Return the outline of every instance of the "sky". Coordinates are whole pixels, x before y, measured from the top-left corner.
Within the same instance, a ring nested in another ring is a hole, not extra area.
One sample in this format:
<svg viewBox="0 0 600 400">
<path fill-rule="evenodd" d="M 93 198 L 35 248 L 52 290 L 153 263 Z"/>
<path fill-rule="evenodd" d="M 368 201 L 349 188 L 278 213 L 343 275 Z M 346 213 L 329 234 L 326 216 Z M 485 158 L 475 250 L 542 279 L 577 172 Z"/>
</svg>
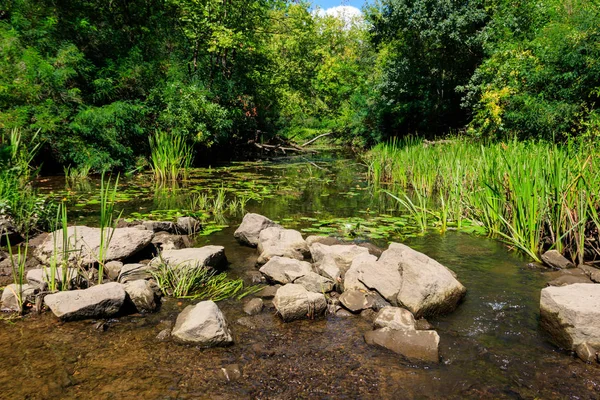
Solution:
<svg viewBox="0 0 600 400">
<path fill-rule="evenodd" d="M 361 14 L 360 10 L 367 0 L 311 0 L 313 7 L 319 7 L 323 10 L 320 14 L 324 11 L 325 14 L 337 16 L 341 14 L 345 16 L 357 16 Z"/>
</svg>

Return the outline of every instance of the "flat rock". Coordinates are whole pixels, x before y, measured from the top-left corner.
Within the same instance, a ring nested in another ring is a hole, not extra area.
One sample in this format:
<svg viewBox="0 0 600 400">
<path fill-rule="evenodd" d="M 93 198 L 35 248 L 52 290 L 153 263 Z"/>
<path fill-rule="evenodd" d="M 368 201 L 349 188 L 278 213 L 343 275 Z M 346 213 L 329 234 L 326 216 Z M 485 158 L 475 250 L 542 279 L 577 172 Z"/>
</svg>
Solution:
<svg viewBox="0 0 600 400">
<path fill-rule="evenodd" d="M 327 293 L 332 291 L 334 286 L 334 282 L 333 281 L 318 274 L 313 272 L 308 272 L 308 273 L 294 280 L 293 279 L 293 283 L 302 285 L 305 289 L 311 292 L 320 293 Z"/>
<path fill-rule="evenodd" d="M 143 221 L 142 224 L 146 229 L 155 233 L 159 232 L 176 233 L 177 231 L 177 227 L 175 223 L 167 221 Z"/>
<path fill-rule="evenodd" d="M 272 227 L 282 228 L 280 225 L 261 215 L 252 213 L 247 213 L 244 217 L 241 224 L 235 232 L 234 237 L 242 244 L 254 247 L 258 247 L 260 233 L 265 229 Z"/>
<path fill-rule="evenodd" d="M 135 306 L 137 311 L 141 313 L 153 312 L 157 310 L 159 303 L 155 292 L 150 282 L 146 280 L 135 280 L 126 283 L 124 286 L 126 292 L 132 302 Z"/>
<path fill-rule="evenodd" d="M 112 232 L 112 236 L 105 253 L 105 262 L 116 260 L 124 260 L 134 255 L 148 246 L 152 239 L 153 235 L 152 231 L 140 230 L 133 228 L 116 228 L 113 233 L 111 228 L 104 231 L 106 241 Z M 93 228 L 85 226 L 72 226 L 67 228 L 67 233 L 69 240 L 69 260 L 74 261 L 79 259 L 85 264 L 91 264 L 97 262 L 100 250 L 101 238 L 101 232 L 100 228 Z M 35 251 L 36 257 L 43 263 L 48 264 L 55 250 L 59 253 L 58 257 L 61 257 L 63 250 L 63 234 L 62 229 L 51 233 Z"/>
<path fill-rule="evenodd" d="M 180 342 L 199 345 L 205 347 L 225 346 L 234 342 L 226 320 L 222 312 L 214 302 L 210 301 L 203 301 L 195 305 L 188 306 L 181 312 L 177 318 L 176 323 L 172 331 L 172 337 L 176 340 Z"/>
<path fill-rule="evenodd" d="M 575 268 L 574 264 L 563 256 L 559 251 L 555 250 L 550 250 L 541 255 L 542 261 L 548 266 L 552 268 L 559 269 Z"/>
<path fill-rule="evenodd" d="M 392 304 L 396 304 L 398 295 L 402 286 L 402 276 L 397 266 L 393 264 L 380 262 L 372 263 L 367 268 L 362 268 L 358 278 L 368 289 L 375 290 L 384 298 Z"/>
<path fill-rule="evenodd" d="M 313 318 L 323 313 L 327 307 L 327 303 L 324 295 L 320 293 L 308 292 L 302 285 L 294 284 L 288 284 L 278 289 L 274 298 L 273 303 L 277 311 L 285 322 L 301 319 Z"/>
<path fill-rule="evenodd" d="M 381 309 L 378 313 L 374 321 L 374 326 L 376 329 L 381 328 L 388 328 L 398 330 L 411 329 L 415 329 L 415 319 L 411 312 L 403 308 L 387 306 Z"/>
<path fill-rule="evenodd" d="M 108 318 L 117 315 L 121 310 L 127 296 L 122 284 L 110 282 L 83 290 L 66 291 L 48 295 L 44 299 L 45 303 L 56 316 L 64 321 L 101 318 Z"/>
<path fill-rule="evenodd" d="M 252 316 L 253 315 L 259 314 L 262 310 L 264 305 L 263 300 L 259 298 L 255 298 L 250 300 L 244 305 L 243 309 L 245 313 Z"/>
<path fill-rule="evenodd" d="M 163 262 L 173 268 L 200 268 L 204 267 L 221 268 L 227 264 L 227 259 L 225 255 L 224 247 L 219 246 L 210 245 L 198 248 L 191 248 L 175 250 L 167 250 L 162 252 L 159 257 L 154 258 L 149 265 L 156 266 Z"/>
<path fill-rule="evenodd" d="M 156 269 L 149 265 L 141 264 L 138 263 L 134 264 L 126 264 L 122 267 L 118 277 L 118 282 L 124 284 L 131 281 L 141 280 L 145 280 L 153 278 L 152 271 Z"/>
<path fill-rule="evenodd" d="M 366 343 L 372 345 L 378 345 L 388 349 L 409 359 L 437 363 L 439 362 L 439 335 L 434 331 L 404 330 L 398 330 L 387 328 L 380 329 L 368 332 L 364 335 Z"/>
<path fill-rule="evenodd" d="M 271 258 L 276 256 L 292 258 L 299 260 L 304 260 L 310 253 L 308 246 L 302 237 L 301 233 L 295 230 L 276 227 L 269 227 L 260 232 L 257 246 L 259 254 L 257 262 L 260 265 L 267 263 Z"/>
<path fill-rule="evenodd" d="M 547 287 L 541 290 L 540 309 L 540 320 L 542 328 L 549 333 L 555 343 L 566 350 L 578 351 L 583 354 L 582 348 L 592 348 L 596 353 L 600 352 L 600 284 L 575 284 L 559 287 Z"/>
<path fill-rule="evenodd" d="M 416 318 L 423 316 L 441 314 L 453 311 L 466 293 L 466 289 L 456 278 L 456 274 L 435 260 L 402 244 L 392 243 L 379 259 L 378 263 L 387 264 L 397 268 L 401 275 L 401 284 L 397 299 L 397 304 L 411 311 Z"/>
<path fill-rule="evenodd" d="M 52 277 L 51 269 L 49 268 L 40 268 L 29 270 L 26 275 L 27 282 L 31 285 L 37 287 L 42 288 L 51 281 Z M 63 267 L 58 267 L 55 272 L 54 279 L 56 284 L 59 284 L 63 282 L 63 278 L 66 278 L 66 281 L 70 283 L 75 280 L 78 276 L 78 270 L 75 268 L 67 268 L 64 272 L 64 277 L 63 274 Z"/>
<path fill-rule="evenodd" d="M 342 305 L 347 309 L 352 312 L 357 313 L 365 309 L 369 309 L 373 307 L 375 303 L 375 297 L 371 293 L 355 289 L 343 291 L 339 299 Z"/>
<path fill-rule="evenodd" d="M 267 263 L 262 266 L 259 270 L 265 277 L 268 281 L 281 284 L 292 283 L 293 279 L 290 279 L 290 274 L 297 278 L 312 272 L 312 267 L 310 263 L 286 257 L 273 256 Z"/>
<path fill-rule="evenodd" d="M 368 255 L 369 253 L 368 249 L 354 245 L 335 245 L 329 246 L 319 243 L 315 243 L 310 246 L 310 252 L 314 263 L 318 265 L 327 256 L 332 257 L 336 264 L 343 274 L 349 269 L 354 259 L 361 255 Z"/>
</svg>

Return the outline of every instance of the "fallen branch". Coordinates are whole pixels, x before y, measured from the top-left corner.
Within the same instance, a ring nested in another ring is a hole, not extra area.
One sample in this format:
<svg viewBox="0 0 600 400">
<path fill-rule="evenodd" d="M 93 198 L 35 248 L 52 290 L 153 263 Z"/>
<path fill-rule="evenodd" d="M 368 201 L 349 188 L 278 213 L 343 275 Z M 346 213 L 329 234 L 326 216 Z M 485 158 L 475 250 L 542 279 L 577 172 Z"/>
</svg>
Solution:
<svg viewBox="0 0 600 400">
<path fill-rule="evenodd" d="M 326 134 L 322 134 L 312 139 L 300 146 L 300 147 L 304 147 L 314 142 L 323 137 L 325 137 L 331 135 L 331 133 L 324 133 Z"/>
</svg>

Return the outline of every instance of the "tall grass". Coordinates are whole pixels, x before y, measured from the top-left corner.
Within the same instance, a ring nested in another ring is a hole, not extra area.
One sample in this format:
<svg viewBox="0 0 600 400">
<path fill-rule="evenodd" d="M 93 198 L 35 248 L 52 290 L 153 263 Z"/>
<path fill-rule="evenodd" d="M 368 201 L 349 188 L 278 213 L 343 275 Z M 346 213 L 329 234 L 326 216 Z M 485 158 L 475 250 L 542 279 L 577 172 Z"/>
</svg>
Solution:
<svg viewBox="0 0 600 400">
<path fill-rule="evenodd" d="M 114 184 L 111 184 L 111 178 L 106 179 L 103 172 L 101 179 L 100 206 L 100 244 L 98 258 L 98 284 L 102 284 L 104 273 L 104 267 L 108 253 L 108 249 L 116 228 L 116 223 L 121 216 L 121 212 L 115 219 L 114 214 L 114 205 L 118 187 L 119 175 L 115 180 Z"/>
<path fill-rule="evenodd" d="M 149 139 L 151 152 L 150 163 L 156 179 L 160 181 L 175 181 L 185 177 L 192 163 L 192 148 L 187 142 L 183 135 L 157 130 Z"/>
<path fill-rule="evenodd" d="M 25 267 L 27 260 L 28 248 L 29 248 L 27 240 L 24 245 L 17 248 L 16 260 L 10 241 L 7 238 L 8 244 L 8 249 L 12 270 L 13 282 L 16 288 L 14 293 L 18 308 L 19 308 L 19 314 L 22 314 L 24 310 L 25 299 L 23 296 L 24 292 L 23 287 L 25 280 Z"/>
<path fill-rule="evenodd" d="M 556 144 L 538 141 L 483 144 L 460 139 L 435 145 L 413 139 L 377 145 L 366 157 L 370 175 L 375 185 L 384 186 L 415 219 L 418 227 L 437 225 L 443 231 L 449 226 L 462 228 L 464 218 L 483 226 L 490 236 L 498 237 L 538 261 L 540 253 L 550 248 L 555 248 L 582 263 L 587 248 L 594 243 L 593 235 L 598 236 L 596 225 L 599 207 L 600 171 L 598 167 L 600 152 L 596 144 L 573 141 L 563 144 Z M 430 200 L 423 202 L 424 196 Z M 427 219 L 427 215 L 436 217 Z"/>
<path fill-rule="evenodd" d="M 70 247 L 68 228 L 68 216 L 66 204 L 63 201 L 58 208 L 56 218 L 53 228 L 53 233 L 61 229 L 62 234 L 61 241 L 61 248 L 58 244 L 59 239 L 54 233 L 53 238 L 53 244 L 54 250 L 50 259 L 48 268 L 43 265 L 43 276 L 50 292 L 61 291 L 68 290 L 72 277 L 69 271 L 69 261 Z"/>
</svg>

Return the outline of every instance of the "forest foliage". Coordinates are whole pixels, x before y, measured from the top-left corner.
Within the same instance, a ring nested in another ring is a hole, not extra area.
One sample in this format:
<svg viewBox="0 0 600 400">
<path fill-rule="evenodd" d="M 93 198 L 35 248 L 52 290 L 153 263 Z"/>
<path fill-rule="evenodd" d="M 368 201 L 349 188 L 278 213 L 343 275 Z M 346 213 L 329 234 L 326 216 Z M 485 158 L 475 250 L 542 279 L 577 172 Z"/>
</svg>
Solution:
<svg viewBox="0 0 600 400">
<path fill-rule="evenodd" d="M 267 0 L 7 0 L 0 9 L 0 131 L 19 129 L 27 140 L 36 140 L 40 147 L 35 160 L 47 168 L 84 165 L 95 170 L 136 168 L 150 156 L 150 139 L 159 131 L 179 137 L 198 152 L 219 148 L 234 148 L 252 141 L 265 141 L 277 134 L 292 137 L 328 131 L 350 144 L 369 145 L 389 138 L 416 134 L 433 137 L 459 132 L 486 139 L 537 138 L 560 141 L 573 136 L 596 138 L 600 133 L 600 4 L 594 0 L 379 0 L 363 9 L 363 18 L 345 20 L 315 12 L 309 2 Z"/>
</svg>

